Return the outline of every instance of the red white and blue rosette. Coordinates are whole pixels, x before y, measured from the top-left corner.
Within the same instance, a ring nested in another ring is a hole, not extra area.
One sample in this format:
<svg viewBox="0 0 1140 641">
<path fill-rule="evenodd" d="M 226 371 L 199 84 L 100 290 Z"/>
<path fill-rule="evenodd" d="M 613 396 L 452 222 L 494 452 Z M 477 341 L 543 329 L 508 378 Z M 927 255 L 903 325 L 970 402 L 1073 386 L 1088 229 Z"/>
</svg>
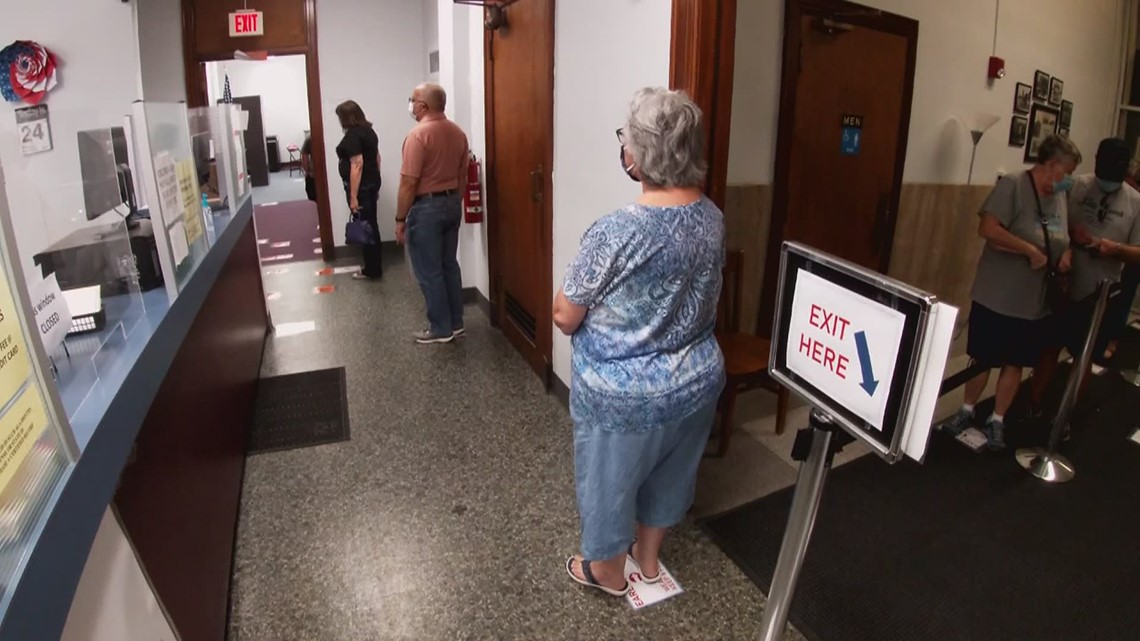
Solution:
<svg viewBox="0 0 1140 641">
<path fill-rule="evenodd" d="M 0 93 L 7 102 L 24 102 L 35 106 L 43 101 L 47 93 L 58 84 L 57 60 L 54 54 L 40 44 L 30 41 L 17 41 L 0 50 Z"/>
</svg>

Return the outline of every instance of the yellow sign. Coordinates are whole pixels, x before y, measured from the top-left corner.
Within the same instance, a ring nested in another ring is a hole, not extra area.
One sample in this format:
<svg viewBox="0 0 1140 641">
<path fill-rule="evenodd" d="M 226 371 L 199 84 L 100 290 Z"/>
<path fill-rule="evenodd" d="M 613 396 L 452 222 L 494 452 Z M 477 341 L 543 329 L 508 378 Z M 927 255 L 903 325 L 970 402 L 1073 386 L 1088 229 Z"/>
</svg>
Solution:
<svg viewBox="0 0 1140 641">
<path fill-rule="evenodd" d="M 183 208 L 183 219 L 188 243 L 192 245 L 203 234 L 203 227 L 201 201 L 201 193 L 198 189 L 194 174 L 194 164 L 192 159 L 183 159 L 177 163 L 176 170 Z"/>
<path fill-rule="evenodd" d="M 5 489 L 48 425 L 48 418 L 43 400 L 37 388 L 33 385 L 28 387 L 24 392 L 0 419 L 0 490 Z"/>
<path fill-rule="evenodd" d="M 6 406 L 30 375 L 30 361 L 26 344 L 21 329 L 14 300 L 5 274 L 0 269 L 0 407 Z"/>
</svg>

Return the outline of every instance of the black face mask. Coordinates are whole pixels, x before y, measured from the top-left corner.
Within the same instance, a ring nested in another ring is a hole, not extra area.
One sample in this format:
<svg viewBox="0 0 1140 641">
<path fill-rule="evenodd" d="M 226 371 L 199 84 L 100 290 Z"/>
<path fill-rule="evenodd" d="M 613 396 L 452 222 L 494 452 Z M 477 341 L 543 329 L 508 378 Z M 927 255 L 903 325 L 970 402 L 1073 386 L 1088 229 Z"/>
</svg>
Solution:
<svg viewBox="0 0 1140 641">
<path fill-rule="evenodd" d="M 636 182 L 641 182 L 641 179 L 634 173 L 634 166 L 631 165 L 627 165 L 625 158 L 625 147 L 623 144 L 619 149 L 619 161 L 622 169 L 630 179 Z"/>
</svg>

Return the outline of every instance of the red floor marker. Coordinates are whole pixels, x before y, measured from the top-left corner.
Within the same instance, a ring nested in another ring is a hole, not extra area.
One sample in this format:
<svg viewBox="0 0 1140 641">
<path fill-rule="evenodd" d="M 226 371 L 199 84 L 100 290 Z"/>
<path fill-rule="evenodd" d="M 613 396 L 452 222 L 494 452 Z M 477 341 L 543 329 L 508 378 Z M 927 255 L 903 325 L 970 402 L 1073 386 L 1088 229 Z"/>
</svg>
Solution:
<svg viewBox="0 0 1140 641">
<path fill-rule="evenodd" d="M 333 293 L 336 289 L 335 285 L 323 285 L 314 288 L 313 293 L 316 294 L 322 294 Z"/>
<path fill-rule="evenodd" d="M 281 297 L 281 292 L 271 292 L 266 295 L 266 301 L 275 301 Z"/>
<path fill-rule="evenodd" d="M 316 275 L 321 276 L 329 276 L 334 274 L 334 269 L 330 267 L 327 267 L 316 271 Z"/>
</svg>

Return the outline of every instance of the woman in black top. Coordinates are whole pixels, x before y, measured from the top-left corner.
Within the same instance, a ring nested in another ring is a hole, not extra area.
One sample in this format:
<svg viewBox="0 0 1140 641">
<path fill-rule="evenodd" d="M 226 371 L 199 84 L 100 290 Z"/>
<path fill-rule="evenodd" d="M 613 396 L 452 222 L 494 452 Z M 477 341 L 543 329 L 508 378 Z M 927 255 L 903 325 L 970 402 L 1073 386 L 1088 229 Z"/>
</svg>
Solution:
<svg viewBox="0 0 1140 641">
<path fill-rule="evenodd" d="M 378 196 L 381 185 L 380 160 L 377 135 L 358 104 L 350 99 L 337 106 L 336 113 L 344 132 L 344 137 L 336 148 L 339 164 L 339 172 L 344 184 L 350 211 L 358 214 L 372 225 L 375 243 L 362 246 L 363 268 L 352 276 L 357 279 L 378 279 L 382 274 L 380 243 L 377 216 Z"/>
</svg>

